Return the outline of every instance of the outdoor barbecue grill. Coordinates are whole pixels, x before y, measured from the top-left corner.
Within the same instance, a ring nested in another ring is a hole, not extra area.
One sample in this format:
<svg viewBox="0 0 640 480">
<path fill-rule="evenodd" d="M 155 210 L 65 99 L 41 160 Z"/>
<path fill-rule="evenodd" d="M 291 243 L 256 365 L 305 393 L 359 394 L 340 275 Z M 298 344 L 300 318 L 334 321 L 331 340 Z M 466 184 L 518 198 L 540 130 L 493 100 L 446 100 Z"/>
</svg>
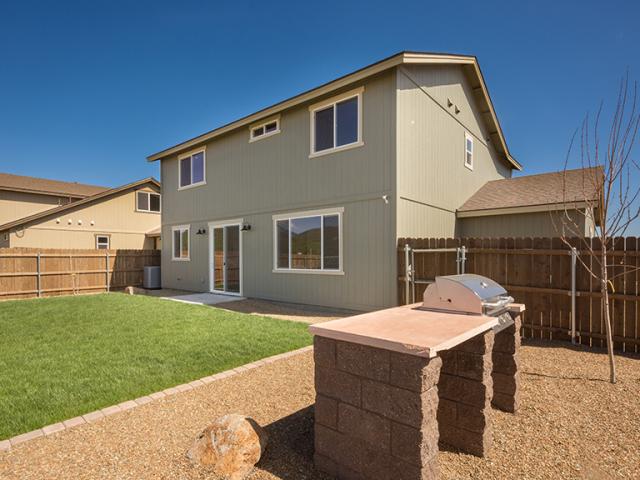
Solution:
<svg viewBox="0 0 640 480">
<path fill-rule="evenodd" d="M 461 274 L 436 277 L 435 282 L 429 285 L 424 293 L 422 309 L 451 313 L 497 317 L 500 323 L 494 329 L 495 333 L 502 330 L 513 324 L 513 320 L 508 311 L 508 307 L 514 300 L 500 284 L 486 277 L 473 274 Z"/>
</svg>

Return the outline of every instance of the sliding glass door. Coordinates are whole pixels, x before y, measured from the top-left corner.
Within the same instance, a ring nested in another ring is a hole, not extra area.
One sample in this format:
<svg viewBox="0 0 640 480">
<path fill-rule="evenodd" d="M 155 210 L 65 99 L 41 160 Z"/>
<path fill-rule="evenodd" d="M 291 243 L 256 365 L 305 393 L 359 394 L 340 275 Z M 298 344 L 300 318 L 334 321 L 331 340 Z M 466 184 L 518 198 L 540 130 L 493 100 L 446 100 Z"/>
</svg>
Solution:
<svg viewBox="0 0 640 480">
<path fill-rule="evenodd" d="M 210 230 L 213 236 L 210 240 L 212 243 L 212 269 L 211 278 L 212 282 L 211 291 L 222 293 L 240 294 L 241 261 L 240 230 L 240 224 L 213 226 Z"/>
</svg>

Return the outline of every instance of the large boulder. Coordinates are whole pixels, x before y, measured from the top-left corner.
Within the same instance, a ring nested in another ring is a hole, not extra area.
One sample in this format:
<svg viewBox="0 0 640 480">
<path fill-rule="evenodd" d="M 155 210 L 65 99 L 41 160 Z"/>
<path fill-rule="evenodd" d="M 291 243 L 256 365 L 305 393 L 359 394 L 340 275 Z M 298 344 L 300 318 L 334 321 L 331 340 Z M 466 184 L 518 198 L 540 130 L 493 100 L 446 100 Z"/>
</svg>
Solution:
<svg viewBox="0 0 640 480">
<path fill-rule="evenodd" d="M 261 457 L 266 447 L 267 441 L 267 433 L 252 419 L 243 415 L 229 414 L 219 418 L 203 430 L 197 438 L 187 454 L 192 463 L 196 464 L 212 466 L 215 473 L 231 480 L 241 480 L 248 474 Z"/>
</svg>

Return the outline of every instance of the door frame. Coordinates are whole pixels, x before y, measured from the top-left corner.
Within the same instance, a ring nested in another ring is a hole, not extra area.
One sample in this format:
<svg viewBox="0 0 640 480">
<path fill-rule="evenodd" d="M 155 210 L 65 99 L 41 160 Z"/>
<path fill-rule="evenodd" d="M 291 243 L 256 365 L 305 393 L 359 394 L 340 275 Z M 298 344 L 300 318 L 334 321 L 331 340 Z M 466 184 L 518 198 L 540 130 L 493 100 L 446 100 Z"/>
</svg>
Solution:
<svg viewBox="0 0 640 480">
<path fill-rule="evenodd" d="M 242 232 L 243 218 L 235 219 L 209 222 L 208 225 L 209 229 L 208 236 L 209 266 L 209 292 L 211 293 L 235 296 L 243 296 L 243 237 Z M 239 230 L 239 293 L 216 290 L 214 288 L 214 229 L 227 227 L 228 226 L 238 226 Z"/>
</svg>

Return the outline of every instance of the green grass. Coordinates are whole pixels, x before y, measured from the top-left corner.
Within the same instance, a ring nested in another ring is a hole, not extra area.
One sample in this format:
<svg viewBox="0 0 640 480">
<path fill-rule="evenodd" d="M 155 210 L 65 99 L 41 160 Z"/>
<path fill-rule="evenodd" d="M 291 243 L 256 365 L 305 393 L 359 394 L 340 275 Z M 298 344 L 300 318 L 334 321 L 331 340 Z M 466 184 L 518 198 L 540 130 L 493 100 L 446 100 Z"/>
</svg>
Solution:
<svg viewBox="0 0 640 480">
<path fill-rule="evenodd" d="M 0 302 L 0 440 L 47 425 L 248 363 L 256 360 L 311 344 L 312 338 L 305 324 L 146 297 L 113 293 L 109 294 Z"/>
</svg>

